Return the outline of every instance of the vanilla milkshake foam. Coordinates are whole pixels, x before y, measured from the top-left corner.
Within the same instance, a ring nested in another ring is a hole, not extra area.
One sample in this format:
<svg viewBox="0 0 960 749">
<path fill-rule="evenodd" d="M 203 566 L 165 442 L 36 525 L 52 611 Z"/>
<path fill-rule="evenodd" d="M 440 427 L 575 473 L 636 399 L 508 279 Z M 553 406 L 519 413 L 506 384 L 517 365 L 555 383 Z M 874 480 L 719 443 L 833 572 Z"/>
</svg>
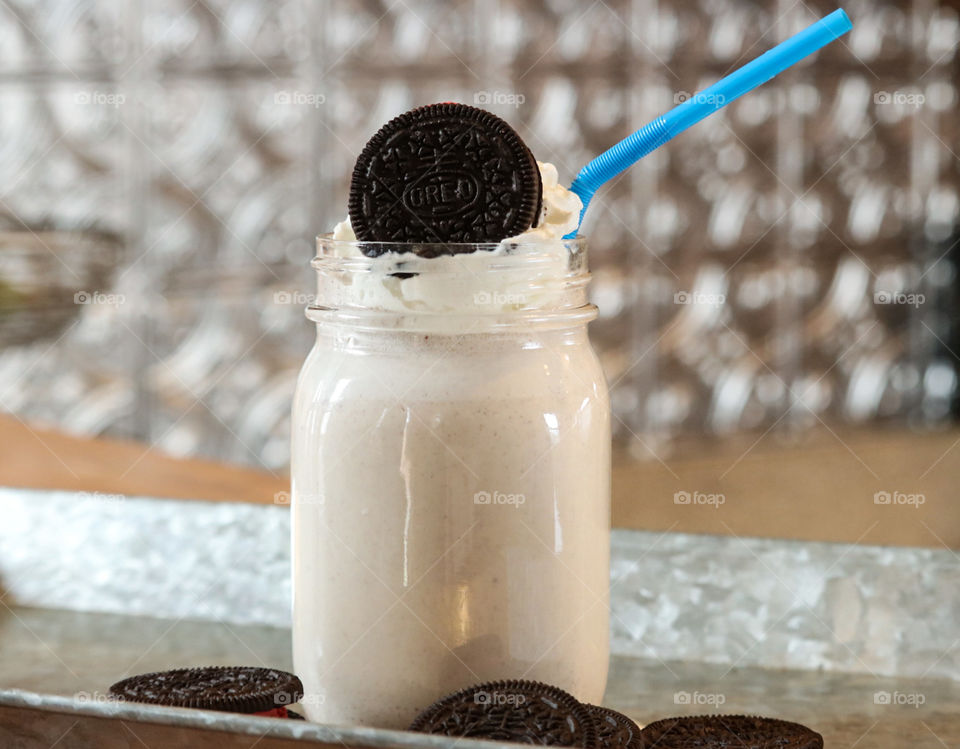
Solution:
<svg viewBox="0 0 960 749">
<path fill-rule="evenodd" d="M 484 252 L 444 255 L 430 259 L 429 273 L 409 274 L 409 267 L 419 259 L 407 253 L 387 253 L 375 259 L 367 273 L 352 278 L 350 293 L 352 303 L 399 312 L 426 310 L 438 312 L 476 311 L 476 299 L 490 297 L 489 309 L 518 309 L 525 304 L 533 305 L 540 299 L 560 293 L 567 274 L 568 247 L 560 240 L 577 229 L 582 204 L 578 196 L 559 184 L 557 170 L 552 164 L 538 162 L 542 184 L 542 207 L 537 225 L 514 237 L 505 239 Z M 335 226 L 329 252 L 349 258 L 362 257 L 350 222 L 348 218 Z M 490 263 L 498 257 L 515 257 L 522 254 L 531 255 L 531 262 L 517 267 L 516 272 L 498 272 L 495 287 L 488 271 Z"/>
<path fill-rule="evenodd" d="M 586 300 L 586 252 L 583 240 L 561 240 L 569 226 L 547 220 L 537 230 L 463 254 L 425 258 L 401 251 L 367 258 L 340 225 L 336 236 L 318 239 L 318 303 L 308 314 L 317 324 L 317 342 L 301 372 L 294 403 L 292 475 L 294 610 L 294 668 L 306 688 L 302 703 L 309 720 L 404 729 L 424 707 L 448 692 L 482 681 L 526 678 L 555 684 L 587 702 L 600 702 L 607 677 L 608 631 L 610 433 L 608 396 L 599 363 L 587 339 L 586 324 L 596 313 Z M 558 206 L 544 182 L 544 216 Z M 576 214 L 580 205 L 564 195 L 555 191 Z"/>
</svg>

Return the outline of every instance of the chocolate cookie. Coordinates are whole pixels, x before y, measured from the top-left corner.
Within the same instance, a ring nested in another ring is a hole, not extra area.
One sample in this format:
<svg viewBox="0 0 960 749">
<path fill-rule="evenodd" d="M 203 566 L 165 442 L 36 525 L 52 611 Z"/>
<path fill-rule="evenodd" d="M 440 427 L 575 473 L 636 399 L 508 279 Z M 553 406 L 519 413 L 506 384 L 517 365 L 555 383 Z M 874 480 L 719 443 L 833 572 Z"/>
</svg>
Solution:
<svg viewBox="0 0 960 749">
<path fill-rule="evenodd" d="M 657 721 L 646 726 L 641 732 L 641 749 L 679 749 L 689 747 L 736 747 L 740 749 L 823 749 L 823 740 L 820 734 L 799 724 L 782 720 L 747 716 L 707 715 L 703 716 L 672 718 Z"/>
<path fill-rule="evenodd" d="M 544 745 L 595 748 L 597 739 L 596 723 L 589 709 L 563 690 L 537 682 L 513 680 L 493 682 L 473 686 L 442 698 L 422 712 L 412 723 L 409 730 L 455 737 L 485 738 L 495 740 Z"/>
<path fill-rule="evenodd" d="M 614 710 L 594 705 L 584 704 L 596 721 L 598 745 L 601 749 L 640 749 L 640 736 L 641 730 L 637 724 L 628 717 Z"/>
<path fill-rule="evenodd" d="M 109 690 L 112 695 L 130 701 L 162 705 L 244 713 L 266 713 L 286 718 L 285 706 L 298 701 L 303 694 L 303 687 L 299 678 L 292 674 L 274 669 L 254 667 L 227 667 L 213 666 L 148 673 L 130 677 L 113 684 Z"/>
<path fill-rule="evenodd" d="M 454 243 L 496 242 L 520 233 L 534 225 L 539 216 L 542 192 L 539 170 L 533 155 L 518 135 L 503 119 L 483 110 L 457 103 L 443 103 L 416 108 L 393 119 L 381 128 L 365 146 L 354 167 L 348 205 L 350 221 L 358 240 L 369 242 Z M 364 248 L 364 252 L 374 256 L 388 250 L 387 246 Z"/>
</svg>

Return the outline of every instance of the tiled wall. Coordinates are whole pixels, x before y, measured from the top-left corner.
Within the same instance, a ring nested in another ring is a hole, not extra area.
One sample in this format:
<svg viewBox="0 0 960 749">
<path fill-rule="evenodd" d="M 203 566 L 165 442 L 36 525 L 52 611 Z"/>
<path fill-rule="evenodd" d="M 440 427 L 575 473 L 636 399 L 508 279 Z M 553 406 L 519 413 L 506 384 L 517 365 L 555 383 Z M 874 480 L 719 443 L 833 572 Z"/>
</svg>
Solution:
<svg viewBox="0 0 960 749">
<path fill-rule="evenodd" d="M 347 176 L 359 149 L 382 122 L 413 105 L 457 99 L 496 110 L 516 126 L 540 159 L 555 162 L 566 180 L 591 157 L 659 113 L 835 7 L 828 3 L 619 0 L 446 0 L 131 2 L 67 1 L 0 4 L 0 227 L 0 352 L 0 409 L 81 432 L 142 438 L 173 452 L 208 455 L 282 470 L 287 461 L 287 415 L 294 377 L 311 339 L 300 296 L 310 289 L 311 238 L 344 215 Z M 668 455 L 678 435 L 792 428 L 843 421 L 943 422 L 957 391 L 954 318 L 960 152 L 957 10 L 922 0 L 906 3 L 856 1 L 845 6 L 856 24 L 852 34 L 760 91 L 732 105 L 645 160 L 595 200 L 584 228 L 592 240 L 595 298 L 602 316 L 592 329 L 613 388 L 618 436 L 640 455 Z"/>
</svg>

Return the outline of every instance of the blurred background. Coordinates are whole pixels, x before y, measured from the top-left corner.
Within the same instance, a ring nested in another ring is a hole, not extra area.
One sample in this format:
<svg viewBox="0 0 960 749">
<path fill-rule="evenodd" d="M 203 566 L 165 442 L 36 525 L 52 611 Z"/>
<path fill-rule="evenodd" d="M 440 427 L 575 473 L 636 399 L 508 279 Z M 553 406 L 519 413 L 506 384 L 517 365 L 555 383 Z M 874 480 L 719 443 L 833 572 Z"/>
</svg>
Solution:
<svg viewBox="0 0 960 749">
<path fill-rule="evenodd" d="M 0 734 L 17 746 L 111 746 L 147 743 L 158 728 L 88 704 L 75 714 L 62 695 L 89 702 L 122 675 L 189 665 L 248 662 L 289 668 L 289 414 L 295 379 L 315 334 L 302 312 L 313 290 L 313 238 L 345 217 L 348 179 L 359 149 L 383 123 L 411 107 L 451 99 L 493 110 L 514 125 L 540 160 L 554 162 L 566 185 L 589 158 L 838 6 L 830 0 L 0 0 L 0 703 Z M 633 167 L 594 198 L 585 226 L 599 317 L 590 330 L 611 386 L 614 420 L 611 702 L 642 722 L 682 711 L 711 712 L 724 702 L 690 702 L 690 695 L 729 697 L 724 712 L 774 715 L 813 725 L 835 747 L 960 747 L 960 501 L 960 279 L 960 0 L 842 0 L 854 30 L 813 57 L 689 130 Z M 230 740 L 218 731 L 188 741 L 178 716 L 178 746 Z M 247 732 L 232 745 L 275 745 Z"/>
<path fill-rule="evenodd" d="M 361 146 L 382 123 L 412 106 L 452 99 L 493 109 L 517 128 L 539 159 L 554 162 L 567 183 L 587 160 L 641 125 L 836 7 L 824 2 L 705 0 L 595 0 L 290 1 L 2 0 L 0 21 L 0 410 L 74 434 L 137 438 L 170 453 L 239 462 L 282 474 L 288 462 L 288 414 L 296 373 L 313 339 L 302 310 L 311 287 L 312 238 L 345 216 L 348 175 Z M 592 331 L 612 387 L 617 445 L 633 459 L 668 462 L 719 436 L 794 441 L 811 429 L 949 429 L 958 399 L 958 230 L 960 174 L 958 11 L 953 3 L 851 1 L 844 6 L 855 23 L 850 36 L 661 148 L 596 198 L 583 231 L 591 240 L 594 299 L 601 311 Z"/>
</svg>

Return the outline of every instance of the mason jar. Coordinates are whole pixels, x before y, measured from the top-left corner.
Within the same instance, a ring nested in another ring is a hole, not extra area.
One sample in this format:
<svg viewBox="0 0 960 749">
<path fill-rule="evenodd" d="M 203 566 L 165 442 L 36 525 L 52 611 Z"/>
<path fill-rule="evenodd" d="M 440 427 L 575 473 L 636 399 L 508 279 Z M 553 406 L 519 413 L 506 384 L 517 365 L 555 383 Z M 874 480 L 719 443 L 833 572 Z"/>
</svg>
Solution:
<svg viewBox="0 0 960 749">
<path fill-rule="evenodd" d="M 608 390 L 586 331 L 597 310 L 585 297 L 589 277 L 584 239 L 478 245 L 408 246 L 338 241 L 326 236 L 318 238 L 316 302 L 306 312 L 317 328 L 317 340 L 300 373 L 294 402 L 292 439 L 293 664 L 306 689 L 302 704 L 309 720 L 405 729 L 418 712 L 448 692 L 487 680 L 532 679 L 559 686 L 585 702 L 600 703 L 608 669 L 610 425 Z"/>
</svg>

